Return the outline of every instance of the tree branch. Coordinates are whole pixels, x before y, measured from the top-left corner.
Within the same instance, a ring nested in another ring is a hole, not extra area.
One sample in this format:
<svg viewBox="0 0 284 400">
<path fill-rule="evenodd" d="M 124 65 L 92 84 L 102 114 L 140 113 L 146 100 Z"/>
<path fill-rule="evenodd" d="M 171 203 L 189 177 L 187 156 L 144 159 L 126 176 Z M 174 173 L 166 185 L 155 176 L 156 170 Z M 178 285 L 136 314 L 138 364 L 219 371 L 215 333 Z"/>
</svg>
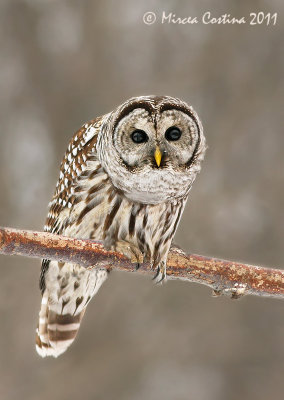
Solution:
<svg viewBox="0 0 284 400">
<path fill-rule="evenodd" d="M 284 271 L 277 269 L 272 269 L 250 265 L 192 254 L 187 254 L 178 247 L 172 247 L 168 256 L 167 269 L 167 279 L 180 279 L 205 285 L 213 289 L 214 296 L 224 294 L 236 299 L 245 294 L 271 297 L 284 299 Z M 135 271 L 135 265 L 119 253 L 105 250 L 102 243 L 89 240 L 80 240 L 42 232 L 37 232 L 7 228 L 0 228 L 0 254 L 9 255 L 16 255 L 40 258 L 45 258 L 62 262 L 70 262 L 79 264 L 87 268 L 104 267 L 108 270 L 115 269 L 123 271 Z M 148 263 L 142 263 L 138 271 L 147 275 L 154 274 Z"/>
</svg>

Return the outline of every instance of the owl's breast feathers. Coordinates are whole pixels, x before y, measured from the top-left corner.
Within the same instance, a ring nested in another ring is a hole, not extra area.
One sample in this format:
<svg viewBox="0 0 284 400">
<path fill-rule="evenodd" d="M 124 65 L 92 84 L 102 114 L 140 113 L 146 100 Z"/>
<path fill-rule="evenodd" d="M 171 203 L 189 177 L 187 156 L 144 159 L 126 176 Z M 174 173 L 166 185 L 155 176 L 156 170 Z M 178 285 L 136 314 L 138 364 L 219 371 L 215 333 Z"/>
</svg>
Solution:
<svg viewBox="0 0 284 400">
<path fill-rule="evenodd" d="M 117 242 L 126 242 L 139 249 L 146 259 L 152 262 L 155 267 L 161 260 L 165 260 L 187 198 L 151 205 L 132 201 L 127 198 L 122 191 L 115 188 L 107 174 L 102 167 L 98 159 L 96 149 L 97 138 L 105 117 L 100 117 L 86 124 L 75 134 L 68 147 L 61 165 L 60 175 L 53 198 L 49 206 L 49 211 L 45 227 L 45 231 L 61 234 L 71 237 L 86 238 L 97 240 L 103 240 L 107 248 L 114 249 Z M 44 290 L 44 275 L 48 267 L 47 262 L 43 261 L 41 284 L 41 289 Z"/>
</svg>

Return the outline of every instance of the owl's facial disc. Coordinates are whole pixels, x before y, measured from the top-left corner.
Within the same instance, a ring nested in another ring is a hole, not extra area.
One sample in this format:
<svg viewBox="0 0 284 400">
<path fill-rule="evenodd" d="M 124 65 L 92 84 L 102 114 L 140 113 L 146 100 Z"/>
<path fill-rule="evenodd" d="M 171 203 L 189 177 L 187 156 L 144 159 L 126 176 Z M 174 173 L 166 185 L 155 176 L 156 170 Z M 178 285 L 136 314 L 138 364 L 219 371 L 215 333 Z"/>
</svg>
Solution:
<svg viewBox="0 0 284 400">
<path fill-rule="evenodd" d="M 198 145 L 199 137 L 198 126 L 193 118 L 180 110 L 174 109 L 166 110 L 157 116 L 153 116 L 146 110 L 138 107 L 121 120 L 114 131 L 113 142 L 123 165 L 131 171 L 136 172 L 143 170 L 156 169 L 162 170 L 166 169 L 177 170 L 183 170 L 190 165 L 190 162 Z"/>
<path fill-rule="evenodd" d="M 178 99 L 166 96 L 144 96 L 129 100 L 108 116 L 101 132 L 97 145 L 100 162 L 114 185 L 118 189 L 129 199 L 136 202 L 148 204 L 155 204 L 183 197 L 187 195 L 199 169 L 205 153 L 205 140 L 200 122 L 197 115 L 192 108 Z"/>
</svg>

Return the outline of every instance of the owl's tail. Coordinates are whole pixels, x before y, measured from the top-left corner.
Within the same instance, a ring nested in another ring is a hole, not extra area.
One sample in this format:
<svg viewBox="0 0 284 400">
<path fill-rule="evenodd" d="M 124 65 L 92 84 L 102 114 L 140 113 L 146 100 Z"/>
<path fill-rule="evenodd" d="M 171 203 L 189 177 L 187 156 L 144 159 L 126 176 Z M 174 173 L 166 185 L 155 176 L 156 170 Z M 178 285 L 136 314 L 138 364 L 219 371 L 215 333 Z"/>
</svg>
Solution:
<svg viewBox="0 0 284 400">
<path fill-rule="evenodd" d="M 50 356 L 57 357 L 63 353 L 73 342 L 77 334 L 88 303 L 97 292 L 100 287 L 107 277 L 107 271 L 104 269 L 99 269 L 87 270 L 79 265 L 65 264 L 59 265 L 59 262 L 51 261 L 45 275 L 45 288 L 43 293 L 39 317 L 39 321 L 36 333 L 36 349 L 39 355 L 43 357 Z"/>
<path fill-rule="evenodd" d="M 43 357 L 50 356 L 57 357 L 67 350 L 74 340 L 80 327 L 80 324 L 85 312 L 86 307 L 82 311 L 75 315 L 67 314 L 59 314 L 52 310 L 52 308 L 48 303 L 48 297 L 45 291 L 42 299 L 41 308 L 40 310 L 38 327 L 36 331 L 36 349 L 39 355 Z"/>
</svg>

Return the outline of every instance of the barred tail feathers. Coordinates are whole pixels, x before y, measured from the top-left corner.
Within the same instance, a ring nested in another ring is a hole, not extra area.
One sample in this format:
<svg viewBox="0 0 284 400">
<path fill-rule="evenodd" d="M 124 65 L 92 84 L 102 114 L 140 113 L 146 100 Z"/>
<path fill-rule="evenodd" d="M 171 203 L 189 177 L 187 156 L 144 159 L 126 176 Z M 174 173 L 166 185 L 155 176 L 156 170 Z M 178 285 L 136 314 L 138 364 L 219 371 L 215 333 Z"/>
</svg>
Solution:
<svg viewBox="0 0 284 400">
<path fill-rule="evenodd" d="M 39 316 L 39 321 L 36 333 L 36 349 L 39 355 L 43 357 L 50 356 L 57 357 L 64 352 L 73 342 L 77 334 L 88 303 L 97 292 L 107 277 L 107 271 L 104 269 L 99 269 L 87 270 L 79 265 L 67 264 L 61 265 L 59 270 L 59 266 L 57 262 L 50 262 L 48 270 L 45 275 L 45 286 L 43 294 Z"/>
<path fill-rule="evenodd" d="M 39 315 L 39 322 L 36 334 L 36 349 L 38 354 L 43 357 L 50 356 L 57 357 L 67 350 L 74 340 L 78 332 L 86 307 L 76 315 L 66 314 L 58 314 L 51 309 L 48 303 L 47 295 L 44 294 Z"/>
</svg>

